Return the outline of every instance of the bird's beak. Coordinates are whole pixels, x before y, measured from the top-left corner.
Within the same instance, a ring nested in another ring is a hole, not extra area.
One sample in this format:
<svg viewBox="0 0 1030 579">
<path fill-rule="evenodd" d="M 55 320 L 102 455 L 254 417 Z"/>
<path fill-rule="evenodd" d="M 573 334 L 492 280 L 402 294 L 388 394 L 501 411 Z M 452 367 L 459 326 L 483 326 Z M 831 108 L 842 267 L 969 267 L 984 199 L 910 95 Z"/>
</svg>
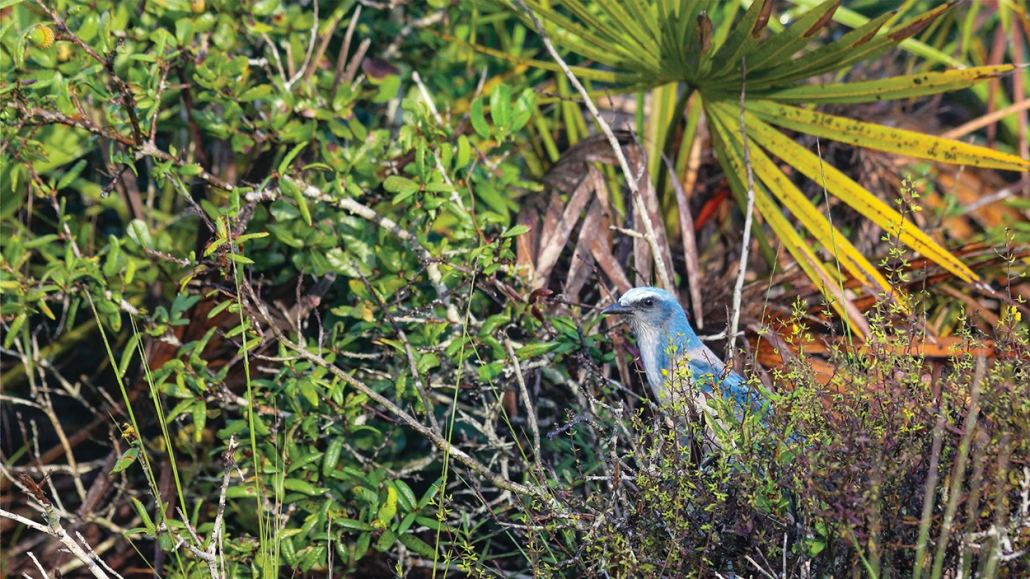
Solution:
<svg viewBox="0 0 1030 579">
<path fill-rule="evenodd" d="M 633 311 L 629 308 L 624 306 L 618 302 L 617 302 L 600 311 L 604 315 L 618 315 L 629 314 Z"/>
</svg>

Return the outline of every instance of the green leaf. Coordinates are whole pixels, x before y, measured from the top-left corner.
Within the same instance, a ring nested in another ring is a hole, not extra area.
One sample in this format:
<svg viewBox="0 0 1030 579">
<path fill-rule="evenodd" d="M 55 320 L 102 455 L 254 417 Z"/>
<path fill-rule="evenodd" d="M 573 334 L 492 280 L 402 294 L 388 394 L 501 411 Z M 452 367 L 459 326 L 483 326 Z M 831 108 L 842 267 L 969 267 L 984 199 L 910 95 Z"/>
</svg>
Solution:
<svg viewBox="0 0 1030 579">
<path fill-rule="evenodd" d="M 541 343 L 530 343 L 515 350 L 520 359 L 527 359 L 543 355 L 557 348 L 561 344 L 558 342 L 545 342 Z"/>
<path fill-rule="evenodd" d="M 953 67 L 963 67 L 965 63 L 953 57 L 922 42 L 906 36 L 900 43 L 900 47 L 916 55 Z M 845 8 L 840 8 L 834 14 L 834 20 L 842 24 L 855 28 L 859 27 L 868 22 L 869 18 L 863 16 L 852 10 Z M 951 7 L 952 3 L 943 3 L 935 9 L 921 15 L 921 18 L 935 18 L 938 13 Z M 818 6 L 821 0 L 790 0 L 794 5 L 812 7 Z M 904 28 L 914 22 L 910 21 L 897 26 L 895 30 Z"/>
<path fill-rule="evenodd" d="M 718 50 L 713 59 L 712 69 L 719 73 L 728 66 L 736 67 L 742 54 L 749 54 L 760 40 L 762 32 L 766 26 L 772 10 L 772 0 L 755 0 L 751 5 L 740 22 L 736 24 L 727 40 Z"/>
<path fill-rule="evenodd" d="M 179 167 L 179 173 L 181 176 L 188 177 L 199 175 L 203 170 L 199 164 L 195 163 L 188 163 L 190 164 L 185 164 Z"/>
<path fill-rule="evenodd" d="M 126 232 L 129 238 L 142 247 L 150 249 L 154 249 L 153 241 L 147 223 L 141 219 L 133 219 L 128 225 Z"/>
<path fill-rule="evenodd" d="M 308 482 L 302 479 L 294 478 L 288 478 L 283 481 L 283 488 L 287 490 L 298 492 L 312 496 L 320 496 L 325 494 L 330 490 L 323 487 L 319 487 Z"/>
<path fill-rule="evenodd" d="M 332 524 L 337 525 L 349 530 L 368 532 L 374 531 L 374 528 L 368 524 L 357 520 L 349 519 L 334 519 Z"/>
<path fill-rule="evenodd" d="M 417 507 L 419 510 L 423 509 L 432 501 L 438 497 L 439 490 L 443 482 L 443 478 L 439 478 L 435 481 L 434 481 L 426 491 L 423 496 L 419 501 Z"/>
<path fill-rule="evenodd" d="M 57 184 L 56 189 L 59 190 L 66 188 L 79 176 L 87 164 L 87 159 L 81 159 L 61 177 Z"/>
<path fill-rule="evenodd" d="M 518 236 L 526 233 L 529 231 L 529 227 L 523 224 L 519 224 L 510 228 L 502 234 L 501 238 L 508 238 Z"/>
<path fill-rule="evenodd" d="M 383 185 L 386 190 L 394 194 L 393 204 L 397 205 L 413 195 L 421 189 L 418 183 L 404 177 L 397 175 L 391 175 L 384 181 Z"/>
<path fill-rule="evenodd" d="M 434 530 L 442 530 L 449 531 L 452 529 L 437 519 L 427 517 L 423 516 L 416 516 L 415 521 L 422 525 Z"/>
<path fill-rule="evenodd" d="M 401 480 L 392 481 L 398 492 L 398 498 L 400 502 L 400 506 L 407 511 L 415 510 L 416 506 L 416 499 L 412 490 L 408 484 Z"/>
<path fill-rule="evenodd" d="M 471 160 L 471 147 L 468 138 L 464 135 L 460 135 L 458 138 L 458 148 L 457 161 L 454 169 L 460 169 L 468 166 L 468 165 Z M 483 113 L 480 110 L 480 115 Z"/>
<path fill-rule="evenodd" d="M 305 141 L 298 144 L 292 149 L 287 154 L 280 163 L 278 167 L 278 171 L 280 175 L 284 175 L 292 162 L 301 151 L 309 145 L 309 141 Z"/>
<path fill-rule="evenodd" d="M 397 541 L 397 536 L 395 532 L 389 529 L 385 529 L 375 544 L 375 549 L 381 552 L 384 552 L 390 549 Z"/>
<path fill-rule="evenodd" d="M 832 16 L 843 0 L 826 0 L 819 5 L 806 12 L 799 18 L 793 22 L 789 28 L 775 35 L 768 40 L 757 45 L 751 54 L 746 53 L 748 68 L 758 70 L 766 63 L 788 62 L 795 53 L 809 43 L 811 38 L 824 28 L 832 20 Z M 729 63 L 733 66 L 739 71 L 738 63 Z M 735 71 L 727 71 L 722 74 L 736 74 Z"/>
<path fill-rule="evenodd" d="M 141 519 L 143 524 L 147 530 L 147 533 L 151 535 L 156 535 L 157 530 L 146 508 L 140 500 L 130 496 L 129 498 L 134 508 Z"/>
<path fill-rule="evenodd" d="M 134 333 L 127 342 L 123 350 L 120 362 L 118 366 L 118 371 L 120 376 L 124 376 L 131 361 L 137 349 L 137 345 L 140 339 L 140 334 Z"/>
<path fill-rule="evenodd" d="M 331 438 L 328 444 L 323 459 L 322 470 L 323 476 L 328 476 L 335 470 L 342 452 L 344 441 L 343 436 L 336 436 Z"/>
<path fill-rule="evenodd" d="M 296 204 L 300 214 L 306 225 L 312 226 L 312 219 L 306 198 L 297 183 L 287 176 L 282 176 L 279 180 L 280 187 L 284 194 L 292 198 Z"/>
<path fill-rule="evenodd" d="M 399 536 L 399 540 L 404 546 L 425 558 L 430 560 L 438 554 L 435 551 L 431 546 L 414 535 L 405 533 Z"/>
<path fill-rule="evenodd" d="M 367 553 L 371 543 L 371 535 L 369 532 L 365 532 L 360 535 L 355 543 L 354 555 L 355 559 L 359 559 Z"/>
<path fill-rule="evenodd" d="M 202 399 L 192 406 L 193 432 L 194 442 L 199 443 L 203 440 L 205 427 L 207 418 L 207 410 L 206 405 Z"/>
<path fill-rule="evenodd" d="M 493 124 L 497 127 L 508 127 L 511 120 L 511 96 L 510 89 L 507 85 L 502 83 L 495 88 L 490 95 L 491 117 Z"/>
<path fill-rule="evenodd" d="M 317 407 L 319 403 L 319 394 L 317 389 L 313 382 L 308 377 L 304 377 L 297 381 L 297 385 L 298 389 L 302 395 L 312 406 Z"/>
<path fill-rule="evenodd" d="M 483 139 L 488 139 L 491 133 L 490 128 L 485 119 L 483 108 L 483 102 L 481 99 L 477 99 L 472 104 L 470 112 L 470 120 L 473 127 L 477 134 Z"/>
<path fill-rule="evenodd" d="M 138 447 L 132 446 L 122 454 L 109 474 L 114 475 L 123 472 L 137 460 L 140 451 Z"/>
<path fill-rule="evenodd" d="M 840 70 L 851 63 L 874 58 L 892 47 L 894 43 L 889 37 L 876 35 L 877 31 L 892 17 L 894 13 L 885 13 L 879 17 L 871 20 L 862 26 L 850 31 L 834 42 L 821 46 L 799 57 L 786 62 L 771 62 L 761 69 L 748 68 L 747 88 L 749 95 L 767 87 L 788 85 L 798 80 L 812 77 L 835 70 Z M 734 82 L 734 86 L 739 86 L 739 82 Z"/>
<path fill-rule="evenodd" d="M 391 523 L 397 512 L 398 500 L 398 494 L 396 490 L 393 486 L 386 486 L 387 495 L 386 499 L 380 506 L 377 515 L 377 519 L 385 525 Z"/>
<path fill-rule="evenodd" d="M 272 85 L 264 84 L 247 89 L 237 98 L 242 102 L 250 102 L 264 98 L 270 95 L 273 89 Z"/>
<path fill-rule="evenodd" d="M 373 491 L 363 486 L 355 486 L 350 490 L 359 498 L 372 505 L 378 505 L 378 495 Z"/>
</svg>

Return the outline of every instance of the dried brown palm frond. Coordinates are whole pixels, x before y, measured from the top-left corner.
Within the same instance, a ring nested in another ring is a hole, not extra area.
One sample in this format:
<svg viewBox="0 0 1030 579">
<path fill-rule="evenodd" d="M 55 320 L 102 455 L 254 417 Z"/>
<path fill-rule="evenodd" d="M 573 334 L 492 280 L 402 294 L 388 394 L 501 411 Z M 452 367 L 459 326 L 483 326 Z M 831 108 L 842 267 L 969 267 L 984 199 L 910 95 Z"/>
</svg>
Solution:
<svg viewBox="0 0 1030 579">
<path fill-rule="evenodd" d="M 545 208 L 533 203 L 524 205 L 519 216 L 519 223 L 530 225 L 531 232 L 518 239 L 519 265 L 524 267 L 534 288 L 546 287 L 553 282 L 569 296 L 578 296 L 596 265 L 613 286 L 624 292 L 634 285 L 648 285 L 654 282 L 651 273 L 652 251 L 642 233 L 632 238 L 632 261 L 625 255 L 620 255 L 618 237 L 613 234 L 612 227 L 640 232 L 644 230 L 642 216 L 632 213 L 631 204 L 627 204 L 627 214 L 620 217 L 615 214 L 605 177 L 596 164 L 616 165 L 616 159 L 608 143 L 602 135 L 585 139 L 567 151 L 543 179 L 550 194 Z M 647 171 L 643 149 L 628 131 L 619 131 L 617 135 L 633 171 L 652 224 L 662 224 L 659 203 Z M 673 270 L 672 254 L 664 227 L 655 227 L 656 242 L 667 271 Z M 575 237 L 575 242 L 566 266 L 562 261 L 568 244 Z"/>
</svg>

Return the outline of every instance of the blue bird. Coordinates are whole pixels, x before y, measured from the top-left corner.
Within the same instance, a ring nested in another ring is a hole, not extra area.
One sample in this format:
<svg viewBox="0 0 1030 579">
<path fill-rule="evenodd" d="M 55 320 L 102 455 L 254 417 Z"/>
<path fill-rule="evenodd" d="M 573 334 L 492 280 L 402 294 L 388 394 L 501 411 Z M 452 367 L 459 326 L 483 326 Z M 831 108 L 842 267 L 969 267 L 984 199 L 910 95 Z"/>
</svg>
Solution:
<svg viewBox="0 0 1030 579">
<path fill-rule="evenodd" d="M 755 409 L 756 400 L 752 396 L 745 379 L 738 373 L 727 370 L 723 361 L 700 341 L 687 319 L 684 310 L 673 295 L 662 289 L 654 287 L 637 287 L 628 291 L 614 304 L 602 310 L 602 314 L 622 316 L 633 331 L 650 388 L 661 403 L 670 403 L 683 393 L 683 378 L 685 375 L 688 396 L 698 405 L 698 410 L 706 409 L 705 398 L 717 395 L 716 390 L 724 397 L 734 398 L 739 412 L 745 408 Z"/>
</svg>

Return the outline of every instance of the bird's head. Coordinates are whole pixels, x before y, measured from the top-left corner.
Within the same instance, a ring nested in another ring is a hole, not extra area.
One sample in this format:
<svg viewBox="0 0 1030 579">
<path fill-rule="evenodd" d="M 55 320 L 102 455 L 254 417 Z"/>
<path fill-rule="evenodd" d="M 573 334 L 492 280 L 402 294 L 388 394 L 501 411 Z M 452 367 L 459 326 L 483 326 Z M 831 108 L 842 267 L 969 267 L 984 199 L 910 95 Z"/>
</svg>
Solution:
<svg viewBox="0 0 1030 579">
<path fill-rule="evenodd" d="M 657 331 L 661 329 L 668 333 L 683 332 L 689 339 L 694 334 L 687 321 L 685 313 L 676 298 L 666 290 L 654 287 L 637 287 L 628 291 L 615 303 L 601 311 L 606 315 L 621 315 L 638 336 L 645 330 Z"/>
</svg>

